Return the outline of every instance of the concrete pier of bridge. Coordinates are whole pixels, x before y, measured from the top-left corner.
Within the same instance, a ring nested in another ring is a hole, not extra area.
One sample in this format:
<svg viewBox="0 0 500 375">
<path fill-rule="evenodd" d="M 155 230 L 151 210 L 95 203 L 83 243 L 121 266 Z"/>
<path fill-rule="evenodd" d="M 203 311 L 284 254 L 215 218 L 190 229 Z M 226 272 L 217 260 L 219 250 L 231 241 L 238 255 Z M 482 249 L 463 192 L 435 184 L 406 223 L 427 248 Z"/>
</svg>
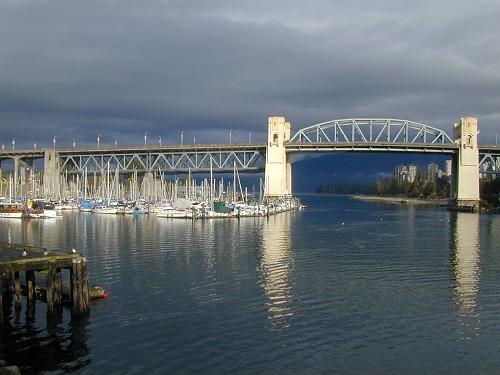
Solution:
<svg viewBox="0 0 500 375">
<path fill-rule="evenodd" d="M 452 160 L 451 191 L 450 207 L 452 208 L 476 211 L 479 207 L 480 198 L 479 183 L 479 152 L 477 136 L 478 132 L 478 125 L 477 118 L 471 117 L 463 117 L 453 124 L 453 134 L 454 142 L 459 145 L 458 153 L 454 154 Z"/>
<path fill-rule="evenodd" d="M 291 130 L 291 124 L 285 120 L 285 117 L 268 117 L 268 139 L 266 147 L 265 181 L 264 194 L 267 199 L 277 198 L 285 196 L 290 196 L 292 193 L 292 182 L 291 155 L 286 152 L 285 142 L 290 140 Z"/>
</svg>

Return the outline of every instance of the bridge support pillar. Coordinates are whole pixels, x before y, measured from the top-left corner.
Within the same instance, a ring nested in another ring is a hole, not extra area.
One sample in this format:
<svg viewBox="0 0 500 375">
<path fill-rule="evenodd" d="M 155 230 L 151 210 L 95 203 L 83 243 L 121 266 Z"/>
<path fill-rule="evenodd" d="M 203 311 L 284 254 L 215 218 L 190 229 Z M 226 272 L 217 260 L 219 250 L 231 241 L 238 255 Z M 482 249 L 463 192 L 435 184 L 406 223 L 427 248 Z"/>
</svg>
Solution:
<svg viewBox="0 0 500 375">
<path fill-rule="evenodd" d="M 19 164 L 19 160 L 18 156 L 13 158 L 14 162 L 13 179 L 13 201 L 15 202 L 17 201 L 18 185 L 18 180 Z"/>
<path fill-rule="evenodd" d="M 44 195 L 48 198 L 54 199 L 58 198 L 59 186 L 59 159 L 56 150 L 52 149 L 46 149 L 44 153 L 44 164 L 43 183 L 43 187 Z"/>
<path fill-rule="evenodd" d="M 477 118 L 469 117 L 465 117 L 458 120 L 453 126 L 453 134 L 455 143 L 460 144 L 459 152 L 453 158 L 452 165 L 451 188 L 451 200 L 450 205 L 452 208 L 476 211 L 479 207 L 480 196 L 479 195 L 479 152 L 477 140 L 478 129 Z"/>
<path fill-rule="evenodd" d="M 268 117 L 268 139 L 266 149 L 265 180 L 264 192 L 267 199 L 290 195 L 292 194 L 292 179 L 290 155 L 287 154 L 284 143 L 290 139 L 291 125 L 286 121 L 284 117 Z"/>
</svg>

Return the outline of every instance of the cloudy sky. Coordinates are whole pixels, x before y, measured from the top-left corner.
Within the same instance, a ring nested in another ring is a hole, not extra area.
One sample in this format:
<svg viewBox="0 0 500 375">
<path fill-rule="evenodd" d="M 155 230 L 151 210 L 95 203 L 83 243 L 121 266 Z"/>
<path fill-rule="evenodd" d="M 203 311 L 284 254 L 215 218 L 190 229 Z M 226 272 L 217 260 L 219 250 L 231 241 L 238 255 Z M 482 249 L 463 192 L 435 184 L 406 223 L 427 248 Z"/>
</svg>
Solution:
<svg viewBox="0 0 500 375">
<path fill-rule="evenodd" d="M 500 1 L 428 1 L 380 0 L 376 1 L 218 0 L 80 0 L 0 0 L 0 141 L 9 144 L 14 136 L 20 146 L 51 144 L 53 136 L 58 135 L 58 144 L 69 146 L 74 138 L 81 144 L 94 144 L 97 134 L 107 143 L 140 144 L 146 130 L 152 143 L 162 136 L 164 143 L 178 142 L 180 131 L 184 131 L 186 140 L 196 136 L 197 142 L 227 142 L 230 128 L 235 140 L 248 141 L 249 131 L 255 141 L 264 139 L 268 115 L 283 115 L 290 119 L 295 130 L 314 123 L 339 118 L 364 117 L 393 117 L 421 122 L 448 130 L 455 119 L 466 114 L 480 118 L 480 143 L 493 143 L 500 126 Z"/>
</svg>

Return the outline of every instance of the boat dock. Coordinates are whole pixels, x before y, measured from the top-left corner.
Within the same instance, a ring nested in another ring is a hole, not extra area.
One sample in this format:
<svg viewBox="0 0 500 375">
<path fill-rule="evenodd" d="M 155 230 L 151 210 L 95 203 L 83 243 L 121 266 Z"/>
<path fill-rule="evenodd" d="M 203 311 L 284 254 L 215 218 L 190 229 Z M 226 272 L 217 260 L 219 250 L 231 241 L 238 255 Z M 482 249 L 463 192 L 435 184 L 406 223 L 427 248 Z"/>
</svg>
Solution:
<svg viewBox="0 0 500 375">
<path fill-rule="evenodd" d="M 87 265 L 86 258 L 80 254 L 73 252 L 58 252 L 39 247 L 28 246 L 12 243 L 0 242 L 0 323 L 4 322 L 5 313 L 13 297 L 17 308 L 21 306 L 21 274 L 25 273 L 27 295 L 26 300 L 29 307 L 34 305 L 36 300 L 35 279 L 35 273 L 39 271 L 45 279 L 47 313 L 51 314 L 61 310 L 63 301 L 62 272 L 69 272 L 71 309 L 73 316 L 86 315 L 89 311 L 89 295 Z"/>
</svg>

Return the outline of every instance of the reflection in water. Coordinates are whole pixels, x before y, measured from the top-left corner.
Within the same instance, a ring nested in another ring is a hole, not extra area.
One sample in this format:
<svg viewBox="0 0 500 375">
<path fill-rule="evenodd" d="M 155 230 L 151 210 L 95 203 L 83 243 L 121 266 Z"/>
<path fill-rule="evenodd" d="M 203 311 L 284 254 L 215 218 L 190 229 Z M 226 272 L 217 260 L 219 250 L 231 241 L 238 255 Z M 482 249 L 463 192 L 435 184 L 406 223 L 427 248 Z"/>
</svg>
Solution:
<svg viewBox="0 0 500 375">
<path fill-rule="evenodd" d="M 6 310 L 6 323 L 0 328 L 0 359 L 11 365 L 15 365 L 19 367 L 22 374 L 38 373 L 44 371 L 53 371 L 72 372 L 90 364 L 88 345 L 88 318 L 83 318 L 76 320 L 70 320 L 71 312 L 67 308 L 54 316 L 46 316 L 46 303 L 38 301 L 34 304 L 28 304 L 26 298 L 23 297 L 20 305 L 14 304 L 10 295 L 7 302 L 4 306 Z M 7 233 L 5 240 L 33 245 L 41 245 L 50 249 L 63 250 L 68 246 L 61 246 L 61 238 L 64 245 L 66 236 L 74 236 L 63 223 L 63 219 L 29 220 L 20 220 L 2 219 L 0 224 Z M 39 279 L 36 284 L 41 284 Z"/>
<path fill-rule="evenodd" d="M 479 234 L 479 215 L 475 214 L 461 213 L 456 213 L 451 218 L 451 233 L 452 265 L 453 275 L 456 281 L 455 296 L 455 302 L 458 308 L 461 331 L 463 338 L 471 338 L 479 328 L 479 318 L 476 312 L 480 267 L 480 258 L 479 253 L 480 249 Z"/>
<path fill-rule="evenodd" d="M 45 319 L 41 316 L 34 317 L 27 309 L 23 323 L 20 319 L 16 310 L 16 317 L 3 326 L 0 332 L 0 358 L 9 364 L 18 366 L 22 374 L 37 373 L 43 371 L 74 371 L 84 367 L 90 363 L 88 356 L 89 350 L 87 345 L 88 337 L 88 318 L 83 318 L 64 323 L 62 314 L 47 320 L 47 324 L 44 328 Z"/>
<path fill-rule="evenodd" d="M 267 313 L 273 329 L 279 330 L 290 327 L 289 318 L 294 315 L 292 304 L 292 300 L 293 296 L 289 282 L 289 274 L 293 267 L 293 260 L 291 252 L 291 233 L 290 226 L 292 213 L 287 213 L 269 217 L 262 229 L 262 242 L 261 271 L 262 275 L 264 292 L 268 300 L 267 305 Z"/>
</svg>

